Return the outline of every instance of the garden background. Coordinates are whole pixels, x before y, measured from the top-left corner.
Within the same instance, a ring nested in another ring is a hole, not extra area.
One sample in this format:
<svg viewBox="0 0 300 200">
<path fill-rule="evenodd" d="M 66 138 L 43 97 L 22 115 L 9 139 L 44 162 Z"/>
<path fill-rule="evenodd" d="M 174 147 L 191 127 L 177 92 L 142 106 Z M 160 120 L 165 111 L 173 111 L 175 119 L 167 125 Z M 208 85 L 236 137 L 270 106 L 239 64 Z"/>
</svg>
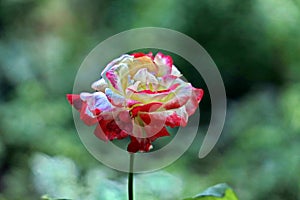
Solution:
<svg viewBox="0 0 300 200">
<path fill-rule="evenodd" d="M 76 199 L 126 199 L 126 174 L 109 169 L 93 158 L 81 143 L 74 126 L 71 109 L 65 98 L 65 93 L 71 93 L 76 72 L 84 58 L 98 43 L 115 34 L 128 29 L 149 26 L 164 27 L 179 31 L 193 38 L 203 46 L 215 61 L 223 78 L 227 93 L 228 107 L 225 127 L 220 139 L 213 151 L 202 160 L 197 157 L 201 139 L 209 123 L 210 113 L 209 95 L 207 91 L 200 105 L 201 117 L 199 136 L 184 155 L 170 166 L 160 171 L 135 176 L 136 199 L 178 199 L 195 195 L 209 186 L 222 182 L 228 183 L 235 191 L 241 200 L 291 200 L 300 199 L 300 28 L 300 0 L 223 0 L 190 0 L 154 0 L 150 1 L 124 0 L 105 1 L 89 0 L 85 1 L 75 0 L 0 0 L 0 200 L 20 199 L 25 200 L 39 199 L 44 193 L 51 197 L 66 197 Z M 189 77 L 189 65 L 181 66 L 179 61 L 178 66 Z"/>
</svg>

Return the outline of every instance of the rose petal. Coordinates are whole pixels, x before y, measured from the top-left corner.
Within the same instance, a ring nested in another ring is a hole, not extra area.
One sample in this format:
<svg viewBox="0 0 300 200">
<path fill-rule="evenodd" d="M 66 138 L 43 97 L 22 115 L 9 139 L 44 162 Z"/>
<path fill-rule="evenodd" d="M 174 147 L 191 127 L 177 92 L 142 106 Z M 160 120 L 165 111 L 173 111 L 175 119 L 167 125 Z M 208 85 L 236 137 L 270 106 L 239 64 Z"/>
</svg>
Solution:
<svg viewBox="0 0 300 200">
<path fill-rule="evenodd" d="M 112 105 L 120 107 L 125 106 L 126 101 L 124 97 L 118 94 L 114 93 L 111 89 L 107 88 L 105 90 L 105 94 Z"/>
<path fill-rule="evenodd" d="M 147 68 L 142 68 L 140 69 L 139 69 L 133 77 L 134 80 L 139 81 L 148 85 L 148 84 L 152 83 L 153 84 L 158 84 L 158 80 L 156 78 L 153 74 L 149 73 Z"/>
<path fill-rule="evenodd" d="M 141 145 L 137 139 L 137 138 L 131 136 L 131 138 L 130 136 L 131 141 L 127 147 L 127 151 L 132 153 L 136 153 L 137 152 L 141 149 Z M 148 146 L 145 148 L 150 149 Z"/>
<path fill-rule="evenodd" d="M 178 77 L 181 77 L 182 76 L 181 72 L 177 69 L 175 65 L 172 65 L 171 75 Z"/>
<path fill-rule="evenodd" d="M 137 116 L 139 112 L 152 112 L 160 108 L 161 108 L 162 104 L 163 103 L 158 102 L 154 102 L 152 103 L 146 104 L 133 107 L 131 110 L 131 113 L 132 117 L 136 117 Z"/>
<path fill-rule="evenodd" d="M 80 94 L 80 97 L 82 100 L 87 102 L 88 108 L 91 112 L 94 112 L 96 109 L 101 112 L 100 113 L 104 112 L 108 112 L 112 111 L 114 107 L 113 106 L 108 100 L 105 94 L 101 92 L 89 93 L 84 92 Z"/>
<path fill-rule="evenodd" d="M 145 130 L 151 132 L 151 130 L 157 130 L 160 126 L 160 128 L 165 125 L 173 128 L 179 126 L 186 126 L 188 121 L 188 113 L 186 112 L 185 105 L 181 107 L 176 109 L 160 111 L 148 112 L 141 112 L 139 113 L 139 117 L 145 122 L 146 126 Z"/>
<path fill-rule="evenodd" d="M 102 72 L 101 75 L 103 77 L 105 77 L 107 71 L 110 70 L 111 70 L 112 67 L 120 63 L 128 63 L 133 61 L 134 57 L 130 55 L 126 54 L 125 54 L 121 56 L 120 57 L 115 59 L 108 64 Z"/>
<path fill-rule="evenodd" d="M 113 87 L 119 91 L 122 91 L 122 87 L 119 76 L 115 73 L 115 69 L 110 69 L 112 70 L 108 70 L 105 75 L 105 76 L 109 82 L 112 86 Z"/>
<path fill-rule="evenodd" d="M 129 94 L 127 91 L 128 97 L 129 98 L 135 100 L 139 102 L 145 103 L 154 102 L 164 102 L 168 101 L 174 96 L 176 96 L 176 89 L 181 85 L 177 84 L 175 84 L 169 87 L 169 89 L 152 91 L 153 90 L 147 90 L 135 91 L 130 88 L 127 89 L 133 93 Z"/>
<path fill-rule="evenodd" d="M 82 107 L 82 100 L 80 99 L 80 95 L 74 94 L 67 94 L 66 97 L 69 102 L 76 110 L 80 111 Z"/>
<path fill-rule="evenodd" d="M 164 127 L 160 130 L 162 131 L 160 131 L 156 134 L 150 138 L 151 143 L 152 142 L 156 140 L 157 138 L 166 136 L 170 136 L 170 135 L 166 128 Z"/>
<path fill-rule="evenodd" d="M 104 92 L 105 90 L 108 86 L 108 85 L 104 79 L 102 78 L 97 81 L 93 83 L 92 84 L 91 86 L 93 90 Z"/>
<path fill-rule="evenodd" d="M 132 62 L 128 63 L 129 71 L 130 76 L 133 77 L 137 72 L 138 71 L 143 68 L 146 68 L 150 73 L 157 74 L 158 70 L 158 67 L 156 66 L 151 58 L 147 56 L 143 56 L 143 57 L 134 58 Z"/>
<path fill-rule="evenodd" d="M 153 54 L 154 53 L 150 52 L 147 54 L 141 52 L 137 52 L 130 55 L 134 56 L 134 58 L 139 58 L 140 57 L 147 56 L 151 58 L 152 60 L 153 58 Z"/>
<path fill-rule="evenodd" d="M 191 98 L 192 92 L 192 88 L 193 88 L 190 83 L 185 83 L 181 85 L 173 92 L 169 94 L 171 95 L 168 97 L 168 101 L 165 103 L 163 107 L 167 110 L 171 109 L 178 108 L 186 104 L 186 102 Z"/>
<path fill-rule="evenodd" d="M 80 118 L 86 125 L 90 126 L 95 124 L 96 122 L 97 124 L 97 119 L 95 118 L 93 113 L 86 107 L 88 107 L 86 102 L 82 101 L 82 100 L 80 97 L 80 95 L 74 94 L 67 94 L 67 98 L 70 104 L 73 105 L 74 108 L 80 112 Z"/>
<path fill-rule="evenodd" d="M 158 52 L 154 58 L 154 61 L 155 63 L 158 67 L 158 72 L 157 76 L 161 76 L 169 74 L 171 74 L 172 70 L 173 61 L 171 57 L 172 56 L 166 55 L 162 54 L 164 53 Z"/>
<path fill-rule="evenodd" d="M 131 141 L 128 146 L 126 150 L 132 153 L 135 153 L 139 151 L 142 152 L 147 152 L 151 150 L 152 146 L 152 144 L 151 143 L 156 140 L 156 139 L 160 137 L 169 136 L 169 134 L 165 127 L 163 127 L 158 133 L 153 136 L 149 138 L 139 138 L 131 136 L 131 138 L 130 136 Z"/>
<path fill-rule="evenodd" d="M 192 94 L 190 99 L 189 100 L 186 104 L 185 106 L 188 114 L 190 116 L 195 112 L 197 108 L 199 103 L 201 100 L 203 96 L 204 92 L 202 89 L 194 88 L 192 90 Z"/>
<path fill-rule="evenodd" d="M 122 139 L 128 136 L 128 135 L 125 131 L 121 130 L 117 124 L 114 119 L 110 120 L 102 120 L 104 119 L 100 120 L 94 132 L 95 135 L 99 138 L 105 141 L 107 140 Z"/>
</svg>

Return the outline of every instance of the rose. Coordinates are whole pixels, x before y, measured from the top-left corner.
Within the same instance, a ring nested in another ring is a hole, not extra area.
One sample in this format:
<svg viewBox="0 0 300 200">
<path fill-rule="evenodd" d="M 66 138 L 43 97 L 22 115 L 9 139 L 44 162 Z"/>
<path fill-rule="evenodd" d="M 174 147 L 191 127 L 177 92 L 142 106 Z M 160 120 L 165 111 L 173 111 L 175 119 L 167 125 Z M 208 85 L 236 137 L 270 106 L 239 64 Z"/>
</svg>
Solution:
<svg viewBox="0 0 300 200">
<path fill-rule="evenodd" d="M 165 126 L 173 127 L 182 126 L 186 126 L 188 119 L 196 110 L 203 95 L 203 90 L 195 88 L 189 83 L 183 81 L 180 77 L 182 76 L 178 69 L 173 65 L 173 59 L 169 56 L 158 52 L 154 58 L 151 52 L 147 54 L 141 53 L 135 53 L 131 55 L 125 54 L 109 63 L 101 74 L 102 78 L 92 84 L 92 88 L 97 91 L 93 93 L 84 92 L 79 95 L 73 94 L 68 94 L 67 98 L 71 105 L 80 112 L 80 118 L 88 125 L 92 125 L 97 124 L 94 134 L 99 138 L 105 141 L 130 137 L 131 141 L 126 149 L 130 152 L 149 151 L 152 147 L 152 142 L 159 137 L 170 136 Z"/>
</svg>

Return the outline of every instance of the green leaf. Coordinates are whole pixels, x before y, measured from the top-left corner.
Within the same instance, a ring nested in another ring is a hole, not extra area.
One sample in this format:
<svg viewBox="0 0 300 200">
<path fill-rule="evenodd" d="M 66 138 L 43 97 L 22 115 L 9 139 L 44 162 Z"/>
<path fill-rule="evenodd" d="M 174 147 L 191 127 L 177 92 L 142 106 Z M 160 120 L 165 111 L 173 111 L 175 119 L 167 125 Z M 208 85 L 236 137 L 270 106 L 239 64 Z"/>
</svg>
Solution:
<svg viewBox="0 0 300 200">
<path fill-rule="evenodd" d="M 199 194 L 192 198 L 183 199 L 186 200 L 238 200 L 237 196 L 236 195 L 233 191 L 227 184 L 223 183 L 222 184 L 218 184 L 207 189 L 203 192 Z"/>
</svg>

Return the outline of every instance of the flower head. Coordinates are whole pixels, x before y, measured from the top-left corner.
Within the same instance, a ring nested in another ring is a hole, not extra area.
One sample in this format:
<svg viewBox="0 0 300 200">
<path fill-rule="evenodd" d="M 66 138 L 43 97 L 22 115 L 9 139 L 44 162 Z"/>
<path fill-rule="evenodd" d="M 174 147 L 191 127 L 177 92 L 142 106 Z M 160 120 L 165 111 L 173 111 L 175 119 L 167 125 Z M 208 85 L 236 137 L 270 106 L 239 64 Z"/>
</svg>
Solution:
<svg viewBox="0 0 300 200">
<path fill-rule="evenodd" d="M 196 110 L 203 95 L 203 90 L 194 87 L 180 78 L 182 76 L 178 69 L 174 66 L 172 57 L 158 52 L 154 57 L 151 52 L 147 54 L 142 53 L 126 54 L 114 60 L 108 64 L 101 74 L 101 78 L 95 82 L 90 86 L 96 91 L 92 93 L 83 92 L 79 95 L 75 94 L 68 94 L 67 98 L 69 102 L 74 108 L 80 112 L 80 117 L 83 122 L 88 125 L 96 125 L 94 133 L 97 137 L 105 141 L 130 137 L 131 141 L 126 150 L 133 153 L 140 151 L 148 152 L 152 147 L 152 142 L 158 138 L 169 135 L 166 126 L 172 127 L 182 126 L 186 126 L 188 119 Z"/>
</svg>

